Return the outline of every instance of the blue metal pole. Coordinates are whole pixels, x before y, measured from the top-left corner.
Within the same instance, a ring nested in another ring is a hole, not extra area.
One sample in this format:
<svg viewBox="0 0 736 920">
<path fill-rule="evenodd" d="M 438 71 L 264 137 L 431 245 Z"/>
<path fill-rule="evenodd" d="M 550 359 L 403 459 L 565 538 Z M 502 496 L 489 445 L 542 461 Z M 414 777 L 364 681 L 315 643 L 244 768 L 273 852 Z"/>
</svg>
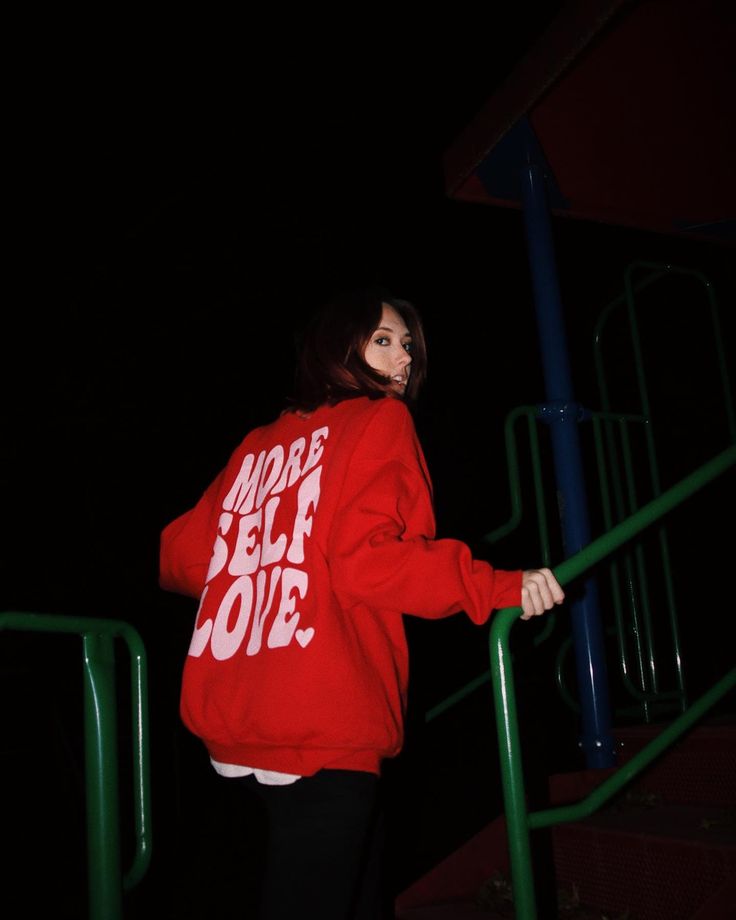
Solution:
<svg viewBox="0 0 736 920">
<path fill-rule="evenodd" d="M 528 251 L 533 287 L 547 404 L 541 408 L 541 414 L 550 427 L 565 554 L 569 558 L 590 542 L 590 527 L 578 427 L 581 411 L 574 399 L 563 312 L 561 303 L 543 169 L 532 150 L 522 173 L 523 201 Z M 604 768 L 613 766 L 615 761 L 605 654 L 598 593 L 595 579 L 585 581 L 583 595 L 571 603 L 571 617 L 582 722 L 580 744 L 589 767 Z"/>
</svg>

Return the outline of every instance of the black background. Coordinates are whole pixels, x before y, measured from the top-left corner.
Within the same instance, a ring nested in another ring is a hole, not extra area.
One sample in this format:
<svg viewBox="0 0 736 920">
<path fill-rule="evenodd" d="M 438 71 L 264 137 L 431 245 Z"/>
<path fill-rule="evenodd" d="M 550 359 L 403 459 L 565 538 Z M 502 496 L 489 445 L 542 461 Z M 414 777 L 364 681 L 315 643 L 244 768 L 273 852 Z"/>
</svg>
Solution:
<svg viewBox="0 0 736 920">
<path fill-rule="evenodd" d="M 167 522 L 190 507 L 248 429 L 275 416 L 289 393 L 296 331 L 311 309 L 339 288 L 378 281 L 416 303 L 426 320 L 431 376 L 416 419 L 435 483 L 439 533 L 467 540 L 478 554 L 508 568 L 538 564 L 538 547 L 526 531 L 491 549 L 481 537 L 509 515 L 502 421 L 510 408 L 544 399 L 521 214 L 452 202 L 444 194 L 441 155 L 561 5 L 540 2 L 520 13 L 497 13 L 495 28 L 478 33 L 468 22 L 424 22 L 417 33 L 374 18 L 320 23 L 215 23 L 180 34 L 170 23 L 88 23 L 95 39 L 73 39 L 74 23 L 43 23 L 15 71 L 9 171 L 10 284 L 4 310 L 3 609 L 115 618 L 135 624 L 149 652 L 156 850 L 152 871 L 128 910 L 141 917 L 155 900 L 158 916 L 193 917 L 227 903 L 239 884 L 217 873 L 238 850 L 202 750 L 177 722 L 178 681 L 192 626 L 192 603 L 157 589 L 158 534 Z M 470 700 L 455 720 L 423 728 L 423 710 L 485 667 L 485 638 L 460 617 L 444 623 L 409 622 L 413 677 L 406 752 L 388 770 L 393 886 L 399 889 L 497 812 L 499 799 L 489 699 Z M 50 874 L 50 886 L 22 888 L 20 897 L 42 902 L 63 887 L 73 917 L 82 880 L 83 759 L 79 731 L 78 640 L 4 633 L 2 646 L 7 757 L 20 814 L 15 827 L 19 863 Z M 596 315 L 622 288 L 624 266 L 636 259 L 679 263 L 710 274 L 723 305 L 724 343 L 733 353 L 733 251 L 720 246 L 596 224 L 555 220 L 554 229 L 576 390 L 582 404 L 597 405 L 590 343 Z M 667 485 L 726 445 L 719 411 L 689 387 L 695 351 L 684 295 L 675 294 L 667 322 L 683 319 L 680 337 L 657 321 L 651 329 L 652 354 L 675 356 L 662 364 L 657 393 L 672 396 L 664 466 Z M 718 580 L 731 559 L 726 535 L 716 543 L 675 543 L 675 560 L 695 642 L 690 660 L 696 686 L 730 659 L 727 651 L 700 638 L 718 636 L 725 623 Z M 550 755 L 552 767 L 574 759 L 575 720 L 548 702 L 551 663 L 526 664 L 522 653 L 529 745 Z M 722 489 L 681 522 L 683 531 L 715 530 L 728 494 Z"/>
</svg>

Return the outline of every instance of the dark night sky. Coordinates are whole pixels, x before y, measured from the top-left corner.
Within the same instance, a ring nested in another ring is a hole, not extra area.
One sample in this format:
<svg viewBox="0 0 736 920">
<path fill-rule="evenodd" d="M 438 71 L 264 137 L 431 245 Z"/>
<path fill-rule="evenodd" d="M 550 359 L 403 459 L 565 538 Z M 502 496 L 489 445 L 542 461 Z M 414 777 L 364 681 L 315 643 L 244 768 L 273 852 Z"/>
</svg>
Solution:
<svg viewBox="0 0 736 920">
<path fill-rule="evenodd" d="M 158 532 L 166 522 L 190 506 L 247 430 L 278 413 L 291 386 L 294 332 L 312 307 L 341 287 L 377 280 L 416 302 L 425 317 L 430 349 L 430 380 L 416 419 L 435 480 L 439 533 L 461 537 L 480 549 L 480 537 L 509 513 L 501 425 L 510 408 L 544 399 L 521 213 L 451 202 L 444 193 L 441 156 L 558 10 L 560 2 L 539 2 L 496 13 L 492 30 L 428 15 L 419 37 L 407 25 L 365 22 L 275 31 L 264 22 L 243 32 L 221 24 L 194 37 L 156 23 L 141 32 L 124 22 L 115 31 L 98 24 L 98 39 L 59 40 L 49 22 L 18 75 L 12 169 L 12 261 L 22 274 L 6 310 L 4 490 L 7 547 L 4 608 L 111 616 L 133 621 L 152 641 L 161 622 L 181 624 L 181 643 L 189 630 L 188 609 L 161 595 L 156 583 Z M 579 400 L 596 405 L 589 346 L 595 315 L 621 288 L 623 266 L 638 258 L 687 264 L 711 274 L 726 303 L 735 289 L 726 251 L 706 245 L 585 222 L 556 220 L 554 235 Z M 537 549 L 521 540 L 492 556 L 506 566 L 537 564 Z"/>
<path fill-rule="evenodd" d="M 153 641 L 161 624 L 179 623 L 181 644 L 189 631 L 188 609 L 159 592 L 155 578 L 160 527 L 192 504 L 247 430 L 281 410 L 291 382 L 294 332 L 312 307 L 341 287 L 377 280 L 416 302 L 425 317 L 430 349 L 430 379 L 416 419 L 435 481 L 439 533 L 463 538 L 488 556 L 481 534 L 507 518 L 506 464 L 501 452 L 503 418 L 512 407 L 544 399 L 521 213 L 453 202 L 444 193 L 442 155 L 559 9 L 560 2 L 542 2 L 496 11 L 493 29 L 428 14 L 420 34 L 406 24 L 310 25 L 308 42 L 295 21 L 288 33 L 254 25 L 245 33 L 221 23 L 196 35 L 158 27 L 98 30 L 98 40 L 59 41 L 50 22 L 18 73 L 12 172 L 12 262 L 21 275 L 6 311 L 4 482 L 6 536 L 3 608 L 109 616 L 132 621 Z M 620 290 L 624 265 L 638 258 L 686 263 L 712 274 L 726 301 L 735 287 L 724 249 L 580 221 L 557 220 L 553 228 L 575 380 L 581 402 L 595 405 L 590 344 L 594 316 Z M 502 566 L 537 565 L 537 548 L 520 540 L 492 553 Z"/>
<path fill-rule="evenodd" d="M 444 150 L 559 7 L 559 3 L 528 5 L 525 17 L 507 12 L 482 43 L 468 34 L 468 24 L 426 20 L 421 42 L 406 29 L 370 22 L 362 28 L 311 29 L 308 43 L 298 29 L 277 35 L 263 23 L 236 40 L 220 23 L 215 35 L 195 40 L 153 29 L 137 35 L 100 29 L 98 40 L 57 41 L 51 23 L 24 69 L 17 102 L 12 197 L 14 226 L 12 260 L 22 273 L 9 314 L 7 473 L 11 517 L 19 527 L 8 551 L 10 606 L 122 616 L 140 605 L 142 584 L 151 587 L 159 526 L 190 503 L 247 429 L 278 412 L 290 387 L 294 332 L 310 308 L 340 287 L 378 280 L 418 303 L 428 321 L 436 406 L 448 406 L 478 386 L 477 376 L 512 366 L 514 352 L 497 344 L 514 311 L 492 305 L 493 319 L 481 318 L 490 289 L 516 288 L 526 268 L 518 214 L 492 218 L 476 237 L 482 218 L 445 198 L 441 162 Z M 24 542 L 37 540 L 46 500 L 34 485 L 53 468 L 55 519 L 65 531 L 44 563 L 45 577 L 28 576 Z M 79 580 L 77 552 L 85 557 L 85 578 Z M 528 291 L 520 287 L 514 299 L 528 301 Z M 489 347 L 473 351 L 485 336 Z M 117 584 L 111 597 L 103 585 Z"/>
<path fill-rule="evenodd" d="M 22 278 L 5 306 L 3 493 L 5 539 L 2 608 L 120 618 L 135 624 L 147 642 L 160 709 L 158 742 L 165 760 L 179 676 L 191 629 L 191 602 L 162 595 L 156 584 L 158 535 L 162 526 L 191 505 L 248 429 L 274 416 L 289 393 L 294 331 L 309 310 L 337 288 L 379 280 L 416 303 L 425 316 L 430 349 L 430 381 L 417 420 L 435 482 L 440 533 L 465 539 L 491 559 L 480 536 L 508 516 L 505 462 L 500 455 L 503 419 L 511 407 L 544 399 L 521 214 L 451 202 L 444 194 L 441 155 L 562 4 L 512 4 L 486 31 L 466 22 L 429 21 L 415 32 L 380 22 L 332 23 L 321 39 L 305 38 L 293 21 L 287 35 L 265 25 L 232 31 L 223 20 L 208 36 L 168 34 L 160 25 L 129 40 L 101 23 L 97 42 L 55 42 L 52 26 L 19 75 L 12 173 L 12 259 Z M 711 273 L 725 300 L 733 299 L 734 279 L 722 248 L 598 225 L 559 221 L 555 225 L 561 284 L 570 329 L 573 370 L 582 402 L 595 403 L 589 344 L 594 315 L 620 291 L 623 267 L 634 258 L 679 261 Z M 435 640 L 417 627 L 415 674 L 424 703 L 455 687 L 455 675 L 443 676 L 437 647 L 455 641 L 468 653 L 468 626 L 433 624 Z M 493 557 L 508 567 L 536 565 L 535 548 L 519 539 Z M 46 690 L 29 676 L 39 700 Z"/>
<path fill-rule="evenodd" d="M 366 23 L 359 42 L 354 31 L 329 32 L 306 43 L 297 27 L 277 41 L 266 27 L 247 32 L 246 47 L 263 42 L 258 55 L 234 52 L 239 41 L 218 23 L 220 42 L 152 31 L 127 42 L 128 31 L 101 33 L 100 43 L 51 41 L 24 70 L 25 94 L 18 96 L 13 169 L 13 260 L 22 273 L 8 313 L 11 348 L 5 362 L 9 514 L 24 539 L 10 539 L 10 605 L 91 612 L 102 605 L 111 616 L 139 607 L 142 584 L 151 587 L 159 526 L 191 503 L 246 429 L 278 412 L 290 388 L 294 332 L 310 308 L 340 287 L 378 280 L 416 302 L 426 318 L 432 373 L 419 421 L 436 481 L 441 525 L 470 540 L 507 513 L 495 483 L 505 475 L 477 421 L 482 416 L 492 443 L 500 442 L 502 418 L 515 405 L 543 398 L 521 214 L 452 202 L 444 194 L 441 157 L 446 149 L 561 5 L 548 1 L 497 14 L 492 31 L 429 17 L 420 41 L 405 28 Z M 557 221 L 559 268 L 581 401 L 591 402 L 589 344 L 592 317 L 620 288 L 622 267 L 633 258 L 684 260 L 725 275 L 726 256 L 716 249 L 600 225 Z M 47 499 L 35 484 L 54 475 L 54 519 L 66 537 L 55 540 L 44 578 L 26 577 L 24 544 L 36 541 Z M 77 570 L 81 542 L 91 554 L 81 582 Z M 483 491 L 481 502 L 468 495 L 470 483 Z M 112 597 L 102 587 L 111 580 L 118 586 Z M 479 454 L 488 475 L 477 477 Z"/>
</svg>

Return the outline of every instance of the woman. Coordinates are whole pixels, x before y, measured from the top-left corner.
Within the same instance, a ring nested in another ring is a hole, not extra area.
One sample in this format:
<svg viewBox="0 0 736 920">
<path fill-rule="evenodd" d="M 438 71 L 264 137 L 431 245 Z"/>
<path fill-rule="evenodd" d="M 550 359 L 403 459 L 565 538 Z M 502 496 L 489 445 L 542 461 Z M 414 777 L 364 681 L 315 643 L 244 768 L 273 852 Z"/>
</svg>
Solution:
<svg viewBox="0 0 736 920">
<path fill-rule="evenodd" d="M 380 290 L 366 290 L 331 301 L 315 318 L 302 343 L 294 404 L 272 423 L 250 433 L 195 507 L 163 530 L 161 554 L 161 586 L 201 599 L 184 672 L 180 712 L 187 727 L 204 741 L 216 772 L 263 798 L 269 817 L 268 858 L 262 905 L 263 917 L 380 917 L 376 835 L 376 786 L 382 760 L 396 756 L 402 745 L 408 666 L 403 614 L 437 619 L 462 611 L 480 625 L 497 607 L 522 606 L 525 620 L 563 601 L 563 593 L 550 570 L 501 571 L 473 558 L 465 543 L 436 538 L 429 477 L 408 407 L 426 376 L 426 351 L 421 323 L 413 306 Z"/>
</svg>

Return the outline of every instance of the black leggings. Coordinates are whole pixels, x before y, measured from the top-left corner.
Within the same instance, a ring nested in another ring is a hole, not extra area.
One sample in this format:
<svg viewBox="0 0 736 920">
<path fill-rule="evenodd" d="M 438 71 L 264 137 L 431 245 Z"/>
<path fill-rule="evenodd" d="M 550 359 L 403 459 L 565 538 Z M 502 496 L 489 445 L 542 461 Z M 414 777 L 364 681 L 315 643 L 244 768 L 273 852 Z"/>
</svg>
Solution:
<svg viewBox="0 0 736 920">
<path fill-rule="evenodd" d="M 371 773 L 343 770 L 323 770 L 285 786 L 270 786 L 258 783 L 253 776 L 225 780 L 234 784 L 251 800 L 254 795 L 265 807 L 268 831 L 266 867 L 262 886 L 260 920 L 381 920 L 385 915 L 382 904 L 381 864 L 383 849 L 383 829 L 378 800 L 378 777 Z"/>
</svg>

